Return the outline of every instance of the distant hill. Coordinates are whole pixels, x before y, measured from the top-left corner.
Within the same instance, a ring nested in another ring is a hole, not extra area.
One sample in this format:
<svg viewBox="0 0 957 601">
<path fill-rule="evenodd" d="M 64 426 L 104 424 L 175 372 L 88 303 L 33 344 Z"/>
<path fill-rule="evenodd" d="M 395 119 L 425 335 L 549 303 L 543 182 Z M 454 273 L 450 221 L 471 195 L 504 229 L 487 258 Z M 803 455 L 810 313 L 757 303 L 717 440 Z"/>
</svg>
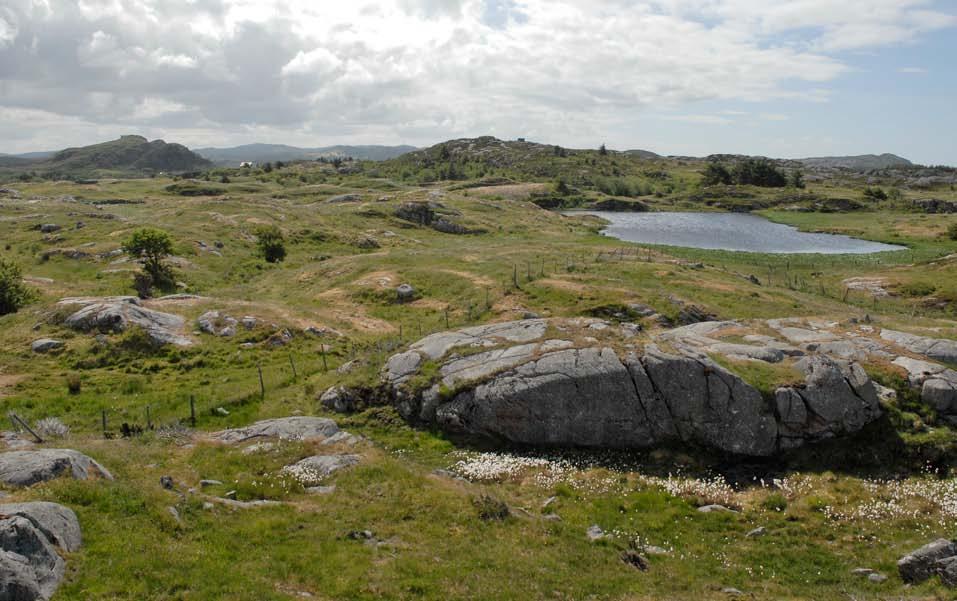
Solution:
<svg viewBox="0 0 957 601">
<path fill-rule="evenodd" d="M 624 151 L 623 154 L 640 157 L 646 159 L 659 159 L 664 157 L 656 153 L 650 151 L 638 149 L 633 149 Z"/>
<path fill-rule="evenodd" d="M 82 147 L 65 149 L 38 164 L 52 169 L 66 171 L 100 170 L 141 171 L 145 170 L 178 172 L 199 170 L 211 166 L 211 162 L 192 152 L 183 145 L 156 140 L 151 142 L 142 136 L 128 135 L 113 141 Z"/>
<path fill-rule="evenodd" d="M 261 163 L 279 161 L 312 160 L 322 157 L 350 157 L 355 159 L 380 161 L 394 158 L 415 150 L 416 147 L 406 145 L 392 146 L 371 145 L 361 146 L 342 145 L 314 148 L 303 148 L 279 144 L 248 144 L 229 148 L 204 148 L 194 149 L 196 153 L 220 165 L 237 166 L 242 162 Z"/>
<path fill-rule="evenodd" d="M 879 155 L 870 154 L 855 156 L 820 157 L 797 159 L 797 161 L 809 167 L 830 168 L 842 168 L 863 171 L 913 165 L 911 161 L 893 154 L 886 153 Z"/>
<path fill-rule="evenodd" d="M 182 145 L 158 140 L 150 141 L 139 135 L 127 135 L 115 140 L 83 147 L 69 148 L 53 153 L 28 153 L 24 155 L 0 157 L 0 167 L 8 171 L 22 170 L 78 176 L 93 175 L 104 172 L 134 174 L 157 172 L 184 172 L 201 170 L 211 167 L 212 163 Z"/>
</svg>

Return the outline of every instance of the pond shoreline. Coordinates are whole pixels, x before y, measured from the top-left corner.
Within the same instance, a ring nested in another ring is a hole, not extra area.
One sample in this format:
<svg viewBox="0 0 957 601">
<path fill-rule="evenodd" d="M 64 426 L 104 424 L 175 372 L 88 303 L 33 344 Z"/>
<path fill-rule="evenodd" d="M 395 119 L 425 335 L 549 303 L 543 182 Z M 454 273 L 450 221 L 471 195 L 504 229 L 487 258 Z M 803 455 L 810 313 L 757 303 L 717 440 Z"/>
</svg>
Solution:
<svg viewBox="0 0 957 601">
<path fill-rule="evenodd" d="M 567 216 L 593 216 L 606 223 L 600 234 L 620 240 L 638 244 L 719 251 L 776 254 L 860 255 L 906 251 L 906 246 L 862 239 L 842 234 L 803 231 L 795 226 L 772 220 L 760 214 L 730 212 L 676 211 L 642 212 L 623 212 L 580 210 L 562 211 Z"/>
</svg>

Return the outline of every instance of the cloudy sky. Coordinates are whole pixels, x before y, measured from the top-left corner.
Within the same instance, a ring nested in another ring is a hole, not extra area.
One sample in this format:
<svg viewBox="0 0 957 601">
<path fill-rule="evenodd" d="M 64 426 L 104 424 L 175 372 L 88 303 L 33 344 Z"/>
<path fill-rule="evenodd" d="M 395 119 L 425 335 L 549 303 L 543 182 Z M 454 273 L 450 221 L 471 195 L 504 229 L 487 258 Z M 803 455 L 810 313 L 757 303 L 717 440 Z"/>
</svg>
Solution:
<svg viewBox="0 0 957 601">
<path fill-rule="evenodd" d="M 644 148 L 667 154 L 749 153 L 784 157 L 893 151 L 923 163 L 957 163 L 957 0 L 387 0 L 375 3 L 358 0 L 3 0 L 0 4 L 0 152 L 14 153 L 86 144 L 132 132 L 198 147 L 270 142 L 309 146 L 365 143 L 426 145 L 451 138 L 486 134 L 580 147 Z"/>
</svg>

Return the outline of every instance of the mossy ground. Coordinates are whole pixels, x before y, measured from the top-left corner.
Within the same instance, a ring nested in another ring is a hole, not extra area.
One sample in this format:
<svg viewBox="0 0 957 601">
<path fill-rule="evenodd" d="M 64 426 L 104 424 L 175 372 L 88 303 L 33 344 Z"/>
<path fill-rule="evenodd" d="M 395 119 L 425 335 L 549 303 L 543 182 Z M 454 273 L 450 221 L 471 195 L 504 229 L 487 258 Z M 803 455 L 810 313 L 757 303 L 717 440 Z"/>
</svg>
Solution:
<svg viewBox="0 0 957 601">
<path fill-rule="evenodd" d="M 908 512 L 868 517 L 868 503 L 897 498 L 894 487 L 874 489 L 852 465 L 829 474 L 811 464 L 786 477 L 806 483 L 793 494 L 753 482 L 732 493 L 740 514 L 700 514 L 694 506 L 709 500 L 707 485 L 672 489 L 641 480 L 642 466 L 614 464 L 572 471 L 560 480 L 535 478 L 536 468 L 490 482 L 468 483 L 432 474 L 461 459 L 456 445 L 437 433 L 412 429 L 386 408 L 339 420 L 344 428 L 369 438 L 361 465 L 333 477 L 336 493 L 313 497 L 279 475 L 281 467 L 316 450 L 294 443 L 257 456 L 203 442 L 188 447 L 150 432 L 132 439 L 102 439 L 102 411 L 113 434 L 123 422 L 145 424 L 147 406 L 155 425 L 187 420 L 191 395 L 198 409 L 196 430 L 207 431 L 295 413 L 322 414 L 315 396 L 337 382 L 373 381 L 390 348 L 428 333 L 455 326 L 521 317 L 526 311 L 548 316 L 582 316 L 601 306 L 640 302 L 673 316 L 681 300 L 724 318 L 825 316 L 836 321 L 867 314 L 879 324 L 957 338 L 954 318 L 957 278 L 956 243 L 941 235 L 957 218 L 884 211 L 838 214 L 767 211 L 766 216 L 812 230 L 838 231 L 908 246 L 908 250 L 864 257 L 770 255 L 640 247 L 600 237 L 595 221 L 545 211 L 511 194 L 479 194 L 467 188 L 429 196 L 444 185 L 422 187 L 387 172 L 343 176 L 299 165 L 268 174 L 231 173 L 225 196 L 183 197 L 168 191 L 169 179 L 103 181 L 92 186 L 50 182 L 15 185 L 24 199 L 0 201 L 1 253 L 18 260 L 40 300 L 0 322 L 0 407 L 31 421 L 57 415 L 72 428 L 71 438 L 49 444 L 85 450 L 114 472 L 114 483 L 59 481 L 12 493 L 11 499 L 51 499 L 75 508 L 83 525 L 85 546 L 69 558 L 67 579 L 55 599 L 288 599 L 306 591 L 318 599 L 724 599 L 723 587 L 735 587 L 759 599 L 949 598 L 935 582 L 906 590 L 894 574 L 897 557 L 937 536 L 957 537 L 953 515 L 938 497 L 905 496 Z M 239 343 L 261 341 L 258 331 L 223 339 L 195 333 L 195 348 L 146 352 L 114 335 L 107 347 L 55 324 L 54 302 L 64 296 L 130 294 L 133 264 L 94 256 L 114 250 L 133 229 L 146 225 L 167 229 L 176 240 L 176 278 L 200 300 L 154 306 L 193 319 L 210 308 L 298 329 L 333 328 L 343 336 L 297 336 L 289 346 L 240 348 Z M 391 215 L 400 201 L 430 198 L 460 212 L 462 223 L 487 233 L 458 237 L 411 225 Z M 159 477 L 169 473 L 185 488 L 212 477 L 244 499 L 271 498 L 286 504 L 249 510 L 203 509 L 199 495 L 180 496 L 159 487 Z M 922 294 L 873 299 L 857 291 L 844 295 L 843 280 L 863 275 L 886 278 L 892 285 L 931 284 L 937 305 Z M 251 233 L 260 224 L 276 224 L 287 236 L 287 261 L 271 266 L 257 257 Z M 932 423 L 896 432 L 906 443 L 944 449 L 943 464 L 953 464 L 951 429 Z M 634 454 L 633 461 L 654 463 L 654 473 L 704 473 L 712 462 L 667 454 Z M 618 558 L 634 537 L 674 551 L 649 558 L 651 569 L 642 573 Z M 513 510 L 506 520 L 482 521 L 472 501 L 485 493 L 506 502 Z M 66 350 L 54 355 L 33 354 L 29 342 L 44 335 L 65 340 Z M 694 169 L 679 164 L 672 179 L 675 193 L 693 191 Z M 875 568 L 892 577 L 878 586 L 849 573 L 855 567 Z M 419 300 L 397 305 L 393 289 L 402 282 L 415 286 Z M 370 530 L 385 544 L 373 546 L 346 537 L 351 530 Z M 584 533 L 593 523 L 616 536 L 593 544 Z M 553 495 L 560 521 L 542 520 L 541 504 Z M 349 192 L 361 194 L 362 202 L 325 204 L 325 198 Z M 44 252 L 60 247 L 92 254 L 79 259 Z M 49 237 L 32 228 L 43 222 L 64 227 Z M 82 383 L 79 394 L 68 393 L 66 379 L 76 374 Z M 751 374 L 770 388 L 781 373 Z M 334 370 L 354 357 L 360 362 L 345 376 Z M 362 236 L 375 237 L 381 248 L 358 248 Z M 768 529 L 766 537 L 745 538 L 758 525 Z M 265 377 L 266 397 L 260 397 L 258 367 Z M 933 478 L 910 473 L 913 487 Z M 651 205 L 671 207 L 669 199 L 651 197 Z"/>
</svg>

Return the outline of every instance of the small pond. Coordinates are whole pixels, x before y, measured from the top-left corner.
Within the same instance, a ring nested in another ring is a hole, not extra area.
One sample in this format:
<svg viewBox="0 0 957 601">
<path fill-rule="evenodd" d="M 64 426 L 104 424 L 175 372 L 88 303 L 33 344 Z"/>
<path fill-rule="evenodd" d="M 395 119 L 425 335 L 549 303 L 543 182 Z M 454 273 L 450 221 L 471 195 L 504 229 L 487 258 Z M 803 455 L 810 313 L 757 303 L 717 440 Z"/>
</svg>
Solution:
<svg viewBox="0 0 957 601">
<path fill-rule="evenodd" d="M 665 212 L 631 213 L 600 211 L 568 211 L 568 215 L 579 214 L 597 215 L 611 223 L 602 233 L 629 242 L 719 250 L 776 253 L 863 254 L 906 249 L 905 247 L 863 240 L 843 235 L 802 232 L 792 226 L 776 223 L 756 215 L 740 213 L 698 212 Z"/>
</svg>

